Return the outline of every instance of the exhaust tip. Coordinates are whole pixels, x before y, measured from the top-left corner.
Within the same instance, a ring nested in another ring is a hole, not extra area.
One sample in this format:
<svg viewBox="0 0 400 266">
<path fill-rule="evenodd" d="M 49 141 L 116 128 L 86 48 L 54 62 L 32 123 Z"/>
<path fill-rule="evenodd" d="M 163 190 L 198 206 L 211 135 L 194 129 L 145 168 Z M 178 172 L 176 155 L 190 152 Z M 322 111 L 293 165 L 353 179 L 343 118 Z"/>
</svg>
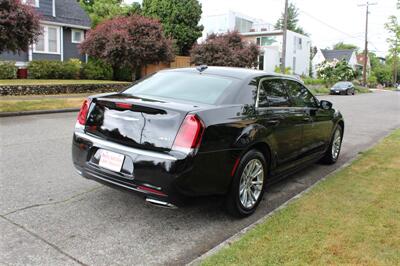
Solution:
<svg viewBox="0 0 400 266">
<path fill-rule="evenodd" d="M 177 209 L 178 208 L 174 205 L 170 203 L 154 199 L 150 198 L 145 198 L 146 202 L 150 203 L 151 205 L 163 208 L 173 209 Z"/>
</svg>

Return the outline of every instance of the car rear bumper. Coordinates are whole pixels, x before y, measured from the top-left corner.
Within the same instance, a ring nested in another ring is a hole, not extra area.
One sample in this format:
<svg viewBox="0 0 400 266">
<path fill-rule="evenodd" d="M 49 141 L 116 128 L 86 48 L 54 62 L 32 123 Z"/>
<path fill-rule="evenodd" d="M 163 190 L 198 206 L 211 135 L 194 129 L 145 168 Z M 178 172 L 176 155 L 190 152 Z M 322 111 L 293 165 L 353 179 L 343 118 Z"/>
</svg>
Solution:
<svg viewBox="0 0 400 266">
<path fill-rule="evenodd" d="M 179 183 L 182 180 L 186 180 L 190 175 L 192 162 L 191 158 L 180 154 L 170 154 L 137 149 L 118 144 L 87 134 L 81 130 L 75 132 L 73 137 L 72 156 L 74 165 L 79 174 L 84 177 L 115 188 L 137 192 L 144 197 L 148 201 L 154 204 L 167 207 L 181 206 L 184 196 L 190 195 L 190 191 L 185 191 Z M 122 167 L 121 172 L 116 172 L 100 167 L 96 157 L 100 149 L 111 151 L 124 155 L 125 159 Z"/>
</svg>

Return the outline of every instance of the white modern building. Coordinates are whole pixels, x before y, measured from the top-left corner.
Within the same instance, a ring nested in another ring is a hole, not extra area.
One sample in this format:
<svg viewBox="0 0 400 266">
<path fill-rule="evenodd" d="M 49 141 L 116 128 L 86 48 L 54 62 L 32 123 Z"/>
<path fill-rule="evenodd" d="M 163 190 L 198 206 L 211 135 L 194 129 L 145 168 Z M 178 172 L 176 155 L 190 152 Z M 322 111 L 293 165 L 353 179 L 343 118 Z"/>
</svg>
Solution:
<svg viewBox="0 0 400 266">
<path fill-rule="evenodd" d="M 260 47 L 261 53 L 258 68 L 262 70 L 274 72 L 275 68 L 280 66 L 281 62 L 282 52 L 283 32 L 274 30 L 273 25 L 265 22 L 264 20 L 252 18 L 234 11 L 228 11 L 228 12 L 205 16 L 202 18 L 201 23 L 204 27 L 203 35 L 198 41 L 203 42 L 210 33 L 225 33 L 229 31 L 238 31 L 243 37 L 247 41 L 256 43 Z M 311 41 L 309 37 L 291 31 L 287 31 L 286 54 L 286 60 L 285 65 L 290 68 L 293 74 L 298 75 L 309 75 L 310 59 L 310 53 Z"/>
</svg>

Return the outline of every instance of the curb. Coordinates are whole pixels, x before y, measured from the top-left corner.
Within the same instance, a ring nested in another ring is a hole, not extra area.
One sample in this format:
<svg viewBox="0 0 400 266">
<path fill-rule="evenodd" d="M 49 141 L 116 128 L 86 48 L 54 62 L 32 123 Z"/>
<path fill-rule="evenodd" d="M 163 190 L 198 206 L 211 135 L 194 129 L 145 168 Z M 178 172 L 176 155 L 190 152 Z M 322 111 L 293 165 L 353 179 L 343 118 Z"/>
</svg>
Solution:
<svg viewBox="0 0 400 266">
<path fill-rule="evenodd" d="M 359 159 L 362 154 L 366 151 L 372 148 L 378 144 L 384 139 L 390 135 L 394 130 L 388 130 L 390 131 L 386 134 L 376 142 L 361 151 L 358 152 L 358 154 L 346 162 L 341 166 L 323 177 L 309 187 L 293 197 L 289 199 L 282 204 L 278 207 L 259 219 L 249 225 L 230 237 L 225 240 L 205 253 L 196 258 L 187 264 L 186 265 L 192 266 L 196 266 L 201 264 L 201 262 L 237 241 L 249 231 L 253 229 L 258 225 L 264 222 L 273 215 L 285 208 L 291 203 L 309 192 L 317 185 L 338 172 L 347 167 L 351 165 L 355 160 Z"/>
<path fill-rule="evenodd" d="M 49 114 L 58 113 L 75 112 L 79 112 L 80 109 L 78 108 L 68 108 L 64 109 L 46 110 L 24 111 L 14 112 L 6 112 L 0 113 L 0 117 L 4 117 L 21 116 L 32 115 Z"/>
</svg>

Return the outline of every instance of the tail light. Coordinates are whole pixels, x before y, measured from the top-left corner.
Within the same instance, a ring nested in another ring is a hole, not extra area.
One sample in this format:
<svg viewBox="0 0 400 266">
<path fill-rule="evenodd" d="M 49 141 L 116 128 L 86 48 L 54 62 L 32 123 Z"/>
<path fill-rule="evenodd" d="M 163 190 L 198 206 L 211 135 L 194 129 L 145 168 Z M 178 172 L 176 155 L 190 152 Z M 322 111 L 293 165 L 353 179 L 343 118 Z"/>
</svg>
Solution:
<svg viewBox="0 0 400 266">
<path fill-rule="evenodd" d="M 91 100 L 89 99 L 85 99 L 83 103 L 79 113 L 78 116 L 77 120 L 79 124 L 84 125 L 86 124 L 86 120 L 88 113 Z"/>
<path fill-rule="evenodd" d="M 188 152 L 192 149 L 198 148 L 200 144 L 203 132 L 204 132 L 204 125 L 202 121 L 195 115 L 187 115 L 184 120 L 179 130 L 174 142 L 173 146 L 173 150 L 178 150 Z"/>
</svg>

